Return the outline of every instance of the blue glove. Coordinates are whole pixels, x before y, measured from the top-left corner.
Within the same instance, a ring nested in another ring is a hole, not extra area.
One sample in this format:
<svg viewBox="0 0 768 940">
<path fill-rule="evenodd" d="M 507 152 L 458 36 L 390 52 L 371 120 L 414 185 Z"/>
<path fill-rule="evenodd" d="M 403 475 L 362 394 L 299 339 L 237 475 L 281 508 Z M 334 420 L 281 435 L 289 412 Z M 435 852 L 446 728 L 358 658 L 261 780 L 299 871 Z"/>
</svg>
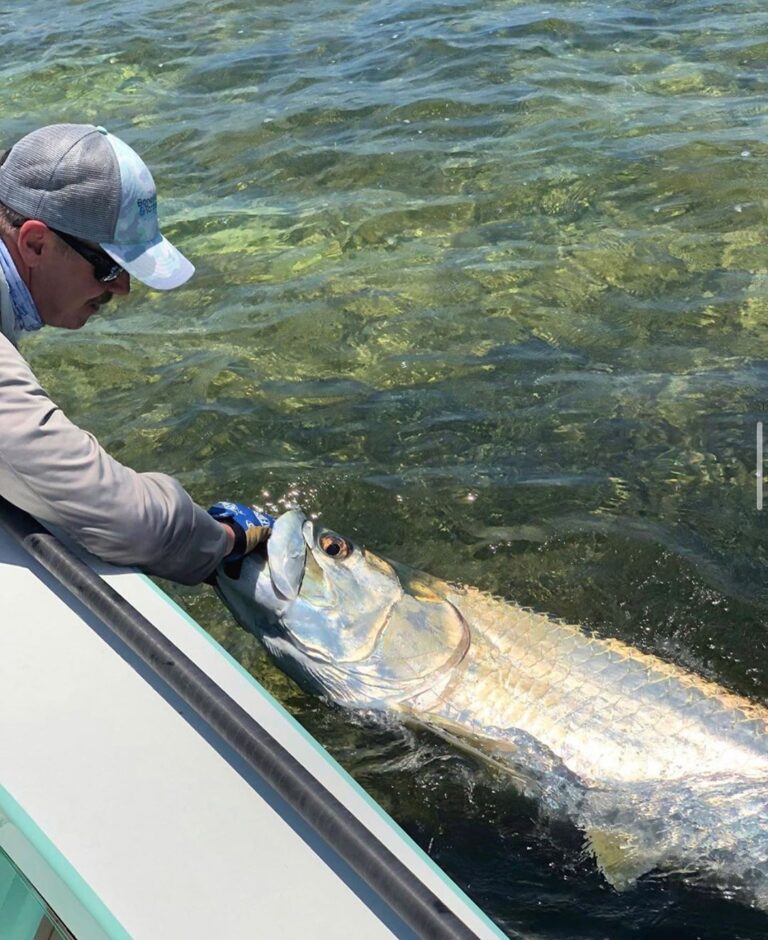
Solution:
<svg viewBox="0 0 768 940">
<path fill-rule="evenodd" d="M 275 521 L 273 517 L 244 504 L 229 502 L 218 502 L 207 510 L 213 518 L 230 526 L 235 534 L 235 541 L 233 550 L 222 560 L 227 563 L 240 560 L 257 546 L 268 538 Z"/>
</svg>

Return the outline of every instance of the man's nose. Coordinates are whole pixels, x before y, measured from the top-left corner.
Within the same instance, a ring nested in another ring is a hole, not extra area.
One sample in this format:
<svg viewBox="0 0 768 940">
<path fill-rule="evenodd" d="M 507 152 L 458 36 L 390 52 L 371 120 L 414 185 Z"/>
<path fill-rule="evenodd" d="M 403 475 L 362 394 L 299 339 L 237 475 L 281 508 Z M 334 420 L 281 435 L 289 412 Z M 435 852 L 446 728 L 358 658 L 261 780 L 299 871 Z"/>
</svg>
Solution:
<svg viewBox="0 0 768 940">
<path fill-rule="evenodd" d="M 127 271 L 122 271 L 120 275 L 112 281 L 104 283 L 104 288 L 112 294 L 122 295 L 130 293 L 130 276 Z"/>
</svg>

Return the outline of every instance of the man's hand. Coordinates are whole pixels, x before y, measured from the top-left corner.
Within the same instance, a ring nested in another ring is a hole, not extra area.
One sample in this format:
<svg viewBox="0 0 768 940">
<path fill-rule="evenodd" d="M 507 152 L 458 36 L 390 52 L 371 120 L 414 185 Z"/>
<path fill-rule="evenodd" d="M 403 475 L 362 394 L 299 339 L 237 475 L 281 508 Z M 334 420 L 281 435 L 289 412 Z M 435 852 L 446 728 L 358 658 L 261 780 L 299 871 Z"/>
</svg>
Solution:
<svg viewBox="0 0 768 940">
<path fill-rule="evenodd" d="M 274 524 L 274 518 L 251 507 L 244 504 L 229 502 L 217 502 L 208 511 L 216 520 L 230 528 L 234 537 L 231 550 L 223 560 L 227 563 L 240 560 L 258 545 L 266 541 Z"/>
</svg>

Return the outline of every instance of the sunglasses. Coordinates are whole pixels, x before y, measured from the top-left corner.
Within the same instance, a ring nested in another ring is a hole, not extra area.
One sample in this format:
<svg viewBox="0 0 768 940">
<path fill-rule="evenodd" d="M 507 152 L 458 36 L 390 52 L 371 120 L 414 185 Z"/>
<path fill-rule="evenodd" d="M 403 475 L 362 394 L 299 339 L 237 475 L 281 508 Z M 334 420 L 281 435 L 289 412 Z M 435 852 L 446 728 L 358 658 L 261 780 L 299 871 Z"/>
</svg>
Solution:
<svg viewBox="0 0 768 940">
<path fill-rule="evenodd" d="M 106 284 L 114 281 L 123 273 L 124 268 L 118 264 L 106 253 L 90 246 L 81 240 L 69 234 L 55 229 L 51 229 L 54 233 L 92 265 L 96 280 Z"/>
</svg>

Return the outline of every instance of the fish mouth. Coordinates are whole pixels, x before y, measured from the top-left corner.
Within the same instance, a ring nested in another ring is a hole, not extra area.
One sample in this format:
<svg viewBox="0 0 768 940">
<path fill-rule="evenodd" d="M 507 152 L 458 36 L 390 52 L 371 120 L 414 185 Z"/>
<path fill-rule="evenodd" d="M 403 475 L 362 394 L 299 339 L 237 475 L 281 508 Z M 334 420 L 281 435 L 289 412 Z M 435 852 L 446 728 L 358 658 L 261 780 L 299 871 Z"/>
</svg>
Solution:
<svg viewBox="0 0 768 940">
<path fill-rule="evenodd" d="M 313 527 L 300 510 L 291 510 L 277 518 L 268 539 L 239 560 L 221 564 L 209 581 L 238 621 L 250 631 L 253 627 L 253 603 L 271 618 L 280 616 L 298 596 L 304 577 L 305 562 L 308 545 L 302 533 L 306 523 L 310 539 Z"/>
<path fill-rule="evenodd" d="M 312 524 L 300 510 L 291 510 L 278 517 L 267 540 L 260 543 L 245 556 L 222 564 L 221 571 L 229 580 L 238 581 L 245 563 L 256 570 L 257 575 L 267 574 L 278 595 L 291 600 L 298 595 L 303 577 L 307 547 L 312 548 L 314 537 Z"/>
<path fill-rule="evenodd" d="M 307 549 L 314 545 L 314 527 L 301 510 L 290 510 L 278 517 L 262 552 L 261 558 L 255 558 L 254 562 L 267 570 L 272 587 L 279 598 L 290 601 L 295 600 L 300 591 L 305 572 Z"/>
</svg>

